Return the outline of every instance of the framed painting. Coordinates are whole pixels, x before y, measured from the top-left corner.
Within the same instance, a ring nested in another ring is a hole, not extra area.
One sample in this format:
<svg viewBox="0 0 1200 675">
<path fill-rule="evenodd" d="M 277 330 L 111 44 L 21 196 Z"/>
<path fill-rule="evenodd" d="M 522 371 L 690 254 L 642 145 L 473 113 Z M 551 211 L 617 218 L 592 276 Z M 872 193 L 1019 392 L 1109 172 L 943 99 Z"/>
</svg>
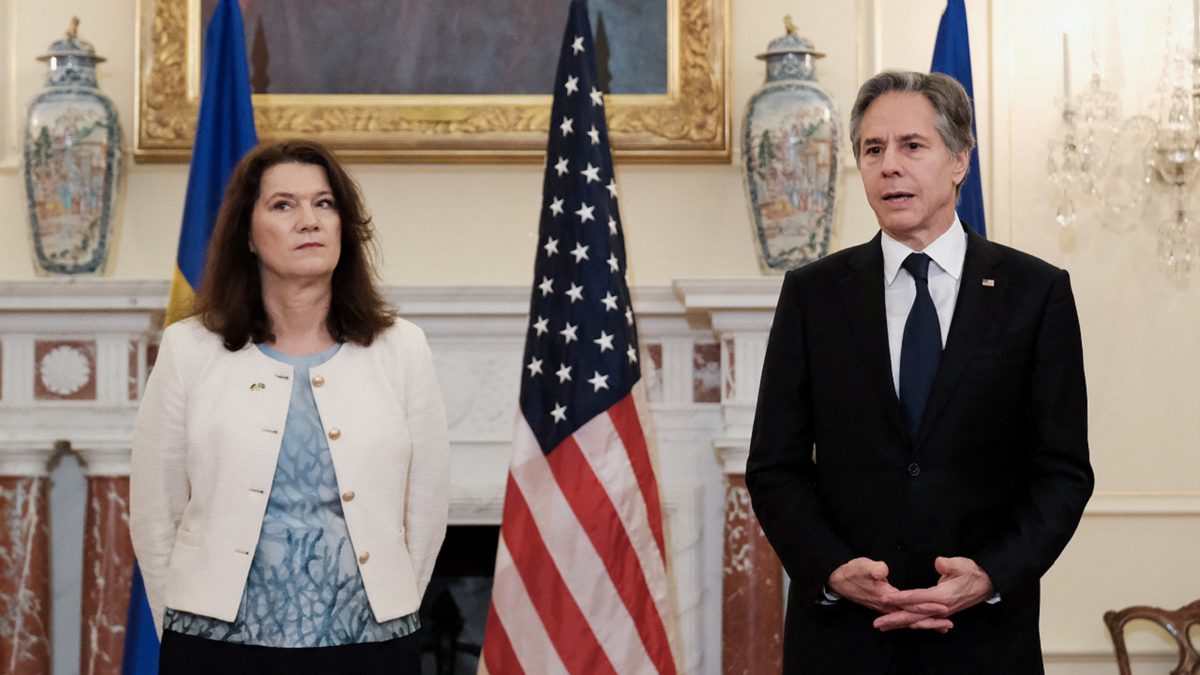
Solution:
<svg viewBox="0 0 1200 675">
<path fill-rule="evenodd" d="M 262 141 L 299 135 L 323 141 L 351 162 L 433 163 L 497 163 L 542 161 L 549 127 L 551 93 L 569 2 L 565 0 L 241 0 L 257 130 Z M 731 160 L 731 117 L 728 86 L 729 0 L 591 0 L 589 5 L 600 78 L 604 85 L 610 137 L 617 161 L 651 163 L 725 163 Z M 140 162 L 187 162 L 190 154 L 198 110 L 202 35 L 218 0 L 139 0 L 139 66 L 134 156 Z"/>
</svg>

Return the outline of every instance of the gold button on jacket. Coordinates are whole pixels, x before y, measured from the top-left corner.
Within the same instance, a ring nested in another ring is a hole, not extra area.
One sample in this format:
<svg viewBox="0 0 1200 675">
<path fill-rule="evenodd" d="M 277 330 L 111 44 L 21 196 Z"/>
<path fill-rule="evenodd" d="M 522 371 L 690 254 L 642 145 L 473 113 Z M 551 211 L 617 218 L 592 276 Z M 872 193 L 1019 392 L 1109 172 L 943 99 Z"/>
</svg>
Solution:
<svg viewBox="0 0 1200 675">
<path fill-rule="evenodd" d="M 369 552 L 365 552 L 358 557 L 360 564 L 365 564 L 369 560 L 370 554 Z"/>
<path fill-rule="evenodd" d="M 319 375 L 312 377 L 311 383 L 315 387 L 321 387 L 325 382 L 323 377 Z"/>
<path fill-rule="evenodd" d="M 355 493 L 352 491 L 346 491 L 342 496 L 343 500 L 347 502 L 352 501 L 355 497 Z"/>
<path fill-rule="evenodd" d="M 329 431 L 328 436 L 331 440 L 338 440 L 341 435 L 340 429 L 334 428 Z"/>
</svg>

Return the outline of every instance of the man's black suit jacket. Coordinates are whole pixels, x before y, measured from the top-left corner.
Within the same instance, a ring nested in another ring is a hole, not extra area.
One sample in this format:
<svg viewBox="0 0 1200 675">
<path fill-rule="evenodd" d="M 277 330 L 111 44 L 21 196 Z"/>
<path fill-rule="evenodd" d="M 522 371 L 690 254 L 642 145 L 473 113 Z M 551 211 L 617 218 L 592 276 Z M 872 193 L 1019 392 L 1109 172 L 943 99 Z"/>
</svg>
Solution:
<svg viewBox="0 0 1200 675">
<path fill-rule="evenodd" d="M 912 443 L 904 432 L 892 374 L 885 313 L 883 260 L 880 237 L 793 271 L 784 280 L 766 354 L 746 476 L 756 515 L 791 579 L 785 633 L 785 673 L 884 674 L 898 639 L 914 648 L 927 673 L 1020 674 L 1043 672 L 1039 632 L 1039 580 L 1071 539 L 1095 483 L 1088 458 L 1086 393 L 1078 318 L 1067 273 L 1029 255 L 992 243 L 968 230 L 968 244 L 954 316 L 918 436 Z M 882 634 L 871 623 L 880 614 L 846 600 L 821 605 L 823 586 L 835 568 L 858 556 L 887 562 L 890 582 L 899 589 L 931 587 L 939 580 L 933 563 L 937 556 L 971 558 L 989 575 L 1002 600 L 978 605 L 951 617 L 955 627 L 946 634 L 905 629 Z"/>
</svg>

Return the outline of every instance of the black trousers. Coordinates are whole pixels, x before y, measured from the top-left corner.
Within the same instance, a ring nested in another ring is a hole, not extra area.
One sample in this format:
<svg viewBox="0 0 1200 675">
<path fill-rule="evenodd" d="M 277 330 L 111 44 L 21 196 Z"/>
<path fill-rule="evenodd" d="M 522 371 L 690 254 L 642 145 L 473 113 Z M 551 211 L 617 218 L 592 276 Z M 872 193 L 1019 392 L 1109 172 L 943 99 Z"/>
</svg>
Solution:
<svg viewBox="0 0 1200 675">
<path fill-rule="evenodd" d="M 893 653 L 893 657 L 886 675 L 924 675 L 924 669 L 921 663 L 916 644 L 919 633 L 909 629 L 899 629 L 896 634 L 897 639 Z"/>
<path fill-rule="evenodd" d="M 352 675 L 421 675 L 420 638 L 419 631 L 404 637 L 381 642 L 312 648 L 280 648 L 226 643 L 167 630 L 163 633 L 159 665 L 159 675 Z"/>
</svg>

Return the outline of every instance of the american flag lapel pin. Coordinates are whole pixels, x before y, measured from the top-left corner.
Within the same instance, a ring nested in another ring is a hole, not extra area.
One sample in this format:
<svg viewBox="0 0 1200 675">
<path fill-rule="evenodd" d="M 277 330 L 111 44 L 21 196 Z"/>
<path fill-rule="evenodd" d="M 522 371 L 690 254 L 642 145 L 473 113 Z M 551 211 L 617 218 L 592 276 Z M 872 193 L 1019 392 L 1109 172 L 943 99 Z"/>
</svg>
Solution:
<svg viewBox="0 0 1200 675">
<path fill-rule="evenodd" d="M 992 279 L 983 279 L 981 284 L 985 287 L 994 287 L 996 282 Z"/>
</svg>

